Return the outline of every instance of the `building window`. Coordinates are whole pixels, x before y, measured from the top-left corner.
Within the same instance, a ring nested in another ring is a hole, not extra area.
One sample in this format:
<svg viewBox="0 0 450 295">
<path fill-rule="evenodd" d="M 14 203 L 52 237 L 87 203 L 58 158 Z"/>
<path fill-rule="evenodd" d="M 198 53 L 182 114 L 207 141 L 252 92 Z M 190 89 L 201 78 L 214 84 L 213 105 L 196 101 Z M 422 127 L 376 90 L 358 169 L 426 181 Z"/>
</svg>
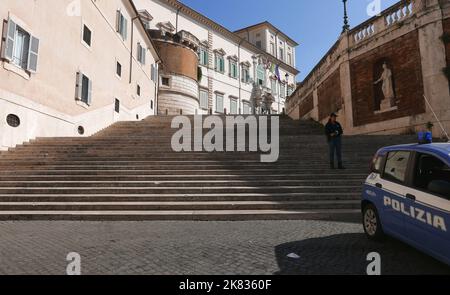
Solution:
<svg viewBox="0 0 450 295">
<path fill-rule="evenodd" d="M 203 89 L 201 89 L 199 93 L 200 108 L 203 109 L 208 109 L 208 104 L 209 98 L 208 100 L 209 95 L 208 91 Z"/>
<path fill-rule="evenodd" d="M 145 65 L 146 59 L 146 48 L 145 48 L 140 44 L 142 43 L 138 43 L 137 46 L 137 58 L 139 62 L 143 65 Z"/>
<path fill-rule="evenodd" d="M 156 82 L 158 76 L 157 73 L 157 68 L 155 64 L 152 64 L 151 67 L 151 80 L 154 82 Z"/>
<path fill-rule="evenodd" d="M 250 83 L 250 72 L 249 67 L 243 65 L 242 68 L 242 82 L 246 83 Z"/>
<path fill-rule="evenodd" d="M 272 41 L 270 44 L 270 54 L 275 55 L 275 45 Z"/>
<path fill-rule="evenodd" d="M 85 25 L 83 27 L 83 41 L 86 45 L 90 47 L 91 45 L 92 33 L 90 29 Z"/>
<path fill-rule="evenodd" d="M 164 86 L 170 87 L 170 79 L 167 77 L 162 77 L 161 80 L 161 84 Z"/>
<path fill-rule="evenodd" d="M 225 67 L 224 56 L 218 53 L 216 53 L 215 58 L 215 70 L 221 73 L 225 73 Z"/>
<path fill-rule="evenodd" d="M 235 60 L 231 60 L 230 58 L 229 63 L 229 74 L 231 78 L 237 79 L 238 77 L 238 68 L 237 61 Z"/>
<path fill-rule="evenodd" d="M 288 87 L 288 96 L 291 96 L 292 94 L 295 90 L 295 88 L 293 87 Z"/>
<path fill-rule="evenodd" d="M 223 113 L 224 111 L 224 98 L 223 94 L 216 93 L 216 101 L 215 105 L 216 105 L 215 111 L 218 113 Z"/>
<path fill-rule="evenodd" d="M 125 17 L 121 12 L 122 11 L 118 10 L 116 16 L 117 14 L 116 27 L 116 31 L 121 35 L 123 40 L 125 41 L 127 39 L 128 29 L 128 21 Z"/>
<path fill-rule="evenodd" d="M 137 84 L 137 95 L 140 96 L 141 96 L 141 88 L 139 84 Z"/>
<path fill-rule="evenodd" d="M 251 110 L 250 103 L 248 102 L 243 102 L 243 114 L 251 114 Z"/>
<path fill-rule="evenodd" d="M 77 92 L 76 99 L 85 103 L 88 105 L 92 105 L 92 82 L 87 76 L 80 72 L 78 72 L 77 75 L 77 82 L 76 86 Z"/>
<path fill-rule="evenodd" d="M 271 85 L 272 95 L 275 96 L 278 94 L 277 91 L 277 81 L 272 79 L 271 80 Z"/>
<path fill-rule="evenodd" d="M 116 97 L 115 102 L 115 111 L 116 113 L 120 113 L 120 99 L 119 101 Z"/>
<path fill-rule="evenodd" d="M 33 72 L 37 72 L 37 67 L 39 47 L 39 39 L 33 36 L 16 24 L 13 20 L 9 19 L 7 25 L 3 46 L 4 48 L 2 57 L 21 68 L 28 71 Z"/>
<path fill-rule="evenodd" d="M 279 57 L 277 57 L 281 60 L 284 60 L 284 50 L 285 49 L 281 48 L 279 50 Z"/>
<path fill-rule="evenodd" d="M 208 66 L 208 52 L 206 48 L 202 48 L 202 46 L 199 51 L 199 59 L 200 65 L 207 66 Z"/>
<path fill-rule="evenodd" d="M 238 112 L 238 103 L 236 98 L 230 98 L 230 114 L 237 114 Z"/>
<path fill-rule="evenodd" d="M 262 46 L 262 42 L 260 41 L 256 41 L 256 47 L 260 48 L 261 50 Z"/>
<path fill-rule="evenodd" d="M 263 66 L 264 65 L 258 65 L 257 70 L 257 79 L 258 85 L 264 86 L 265 84 L 265 70 Z"/>
<path fill-rule="evenodd" d="M 286 94 L 286 87 L 284 83 L 281 83 L 280 86 L 280 96 L 281 98 L 285 98 Z"/>
<path fill-rule="evenodd" d="M 116 73 L 118 77 L 121 77 L 122 75 L 122 66 L 118 61 L 116 64 Z"/>
<path fill-rule="evenodd" d="M 292 57 L 291 53 L 288 53 L 287 56 L 287 63 L 290 65 L 292 65 Z"/>
</svg>

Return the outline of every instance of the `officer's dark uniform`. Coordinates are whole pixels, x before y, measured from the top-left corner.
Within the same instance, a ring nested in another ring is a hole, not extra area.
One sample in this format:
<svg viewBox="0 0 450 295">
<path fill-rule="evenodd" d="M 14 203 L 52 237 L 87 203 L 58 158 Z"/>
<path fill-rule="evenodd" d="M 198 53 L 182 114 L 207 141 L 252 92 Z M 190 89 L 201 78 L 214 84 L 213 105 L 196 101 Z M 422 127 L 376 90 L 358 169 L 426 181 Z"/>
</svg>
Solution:
<svg viewBox="0 0 450 295">
<path fill-rule="evenodd" d="M 325 125 L 325 133 L 326 133 L 329 145 L 330 167 L 334 170 L 334 157 L 336 152 L 338 163 L 339 169 L 344 169 L 342 159 L 342 140 L 343 130 L 341 124 L 338 122 L 332 123 L 331 120 Z M 332 113 L 330 117 L 337 115 L 333 114 Z"/>
</svg>

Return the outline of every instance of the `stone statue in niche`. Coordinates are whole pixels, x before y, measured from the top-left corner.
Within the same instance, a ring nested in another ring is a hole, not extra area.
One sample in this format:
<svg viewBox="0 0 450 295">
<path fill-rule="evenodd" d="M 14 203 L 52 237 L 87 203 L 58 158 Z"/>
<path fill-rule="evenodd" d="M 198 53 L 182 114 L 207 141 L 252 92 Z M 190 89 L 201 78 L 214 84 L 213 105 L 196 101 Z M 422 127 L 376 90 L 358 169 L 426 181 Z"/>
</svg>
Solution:
<svg viewBox="0 0 450 295">
<path fill-rule="evenodd" d="M 384 97 L 380 104 L 380 110 L 385 110 L 396 106 L 396 102 L 394 89 L 393 76 L 392 72 L 389 68 L 386 62 L 384 62 L 383 65 L 383 72 L 381 76 L 374 84 L 376 85 L 380 83 L 382 83 L 382 90 Z"/>
</svg>

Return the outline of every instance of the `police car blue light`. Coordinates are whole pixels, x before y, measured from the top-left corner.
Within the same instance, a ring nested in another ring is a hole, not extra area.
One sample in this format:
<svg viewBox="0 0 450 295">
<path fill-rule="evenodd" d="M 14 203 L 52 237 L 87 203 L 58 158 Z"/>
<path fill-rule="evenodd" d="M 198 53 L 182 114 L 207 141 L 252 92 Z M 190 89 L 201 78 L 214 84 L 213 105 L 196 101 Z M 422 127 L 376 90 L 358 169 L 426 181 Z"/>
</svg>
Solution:
<svg viewBox="0 0 450 295">
<path fill-rule="evenodd" d="M 380 240 L 385 234 L 397 238 L 449 265 L 450 265 L 450 143 L 431 143 L 427 144 L 415 144 L 386 147 L 378 151 L 373 160 L 371 172 L 366 181 L 364 187 L 362 201 L 363 224 L 366 235 L 371 239 Z M 423 137 L 430 142 L 426 136 Z"/>
</svg>

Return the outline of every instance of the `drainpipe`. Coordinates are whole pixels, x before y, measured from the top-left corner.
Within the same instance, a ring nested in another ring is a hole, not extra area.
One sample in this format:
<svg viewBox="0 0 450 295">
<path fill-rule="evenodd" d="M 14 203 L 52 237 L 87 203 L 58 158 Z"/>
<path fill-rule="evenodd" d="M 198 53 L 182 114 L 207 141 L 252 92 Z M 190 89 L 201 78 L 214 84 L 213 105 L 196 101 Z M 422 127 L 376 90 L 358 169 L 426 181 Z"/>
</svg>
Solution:
<svg viewBox="0 0 450 295">
<path fill-rule="evenodd" d="M 155 89 L 155 93 L 154 110 L 153 110 L 155 115 L 158 116 L 159 114 L 159 106 L 158 108 L 159 102 L 159 85 L 160 87 L 159 70 L 161 63 L 162 65 L 161 61 L 159 61 L 155 63 L 156 67 L 156 74 Z"/>
<path fill-rule="evenodd" d="M 241 95 L 242 89 L 242 74 L 241 55 L 241 46 L 244 41 L 244 39 L 242 38 L 238 45 L 238 68 L 240 72 L 239 74 L 238 72 L 239 88 L 239 112 L 238 110 L 239 115 L 241 114 L 241 110 L 242 94 Z"/>
<path fill-rule="evenodd" d="M 134 40 L 134 21 L 139 18 L 139 16 L 135 16 L 137 17 L 132 18 L 131 23 L 131 42 L 130 59 L 130 69 L 129 80 L 129 84 L 133 83 L 132 82 L 132 78 L 133 62 L 133 54 L 134 46 L 133 48 Z"/>
<path fill-rule="evenodd" d="M 181 8 L 178 8 L 176 14 L 176 33 L 178 33 L 178 25 L 179 13 Z"/>
</svg>

